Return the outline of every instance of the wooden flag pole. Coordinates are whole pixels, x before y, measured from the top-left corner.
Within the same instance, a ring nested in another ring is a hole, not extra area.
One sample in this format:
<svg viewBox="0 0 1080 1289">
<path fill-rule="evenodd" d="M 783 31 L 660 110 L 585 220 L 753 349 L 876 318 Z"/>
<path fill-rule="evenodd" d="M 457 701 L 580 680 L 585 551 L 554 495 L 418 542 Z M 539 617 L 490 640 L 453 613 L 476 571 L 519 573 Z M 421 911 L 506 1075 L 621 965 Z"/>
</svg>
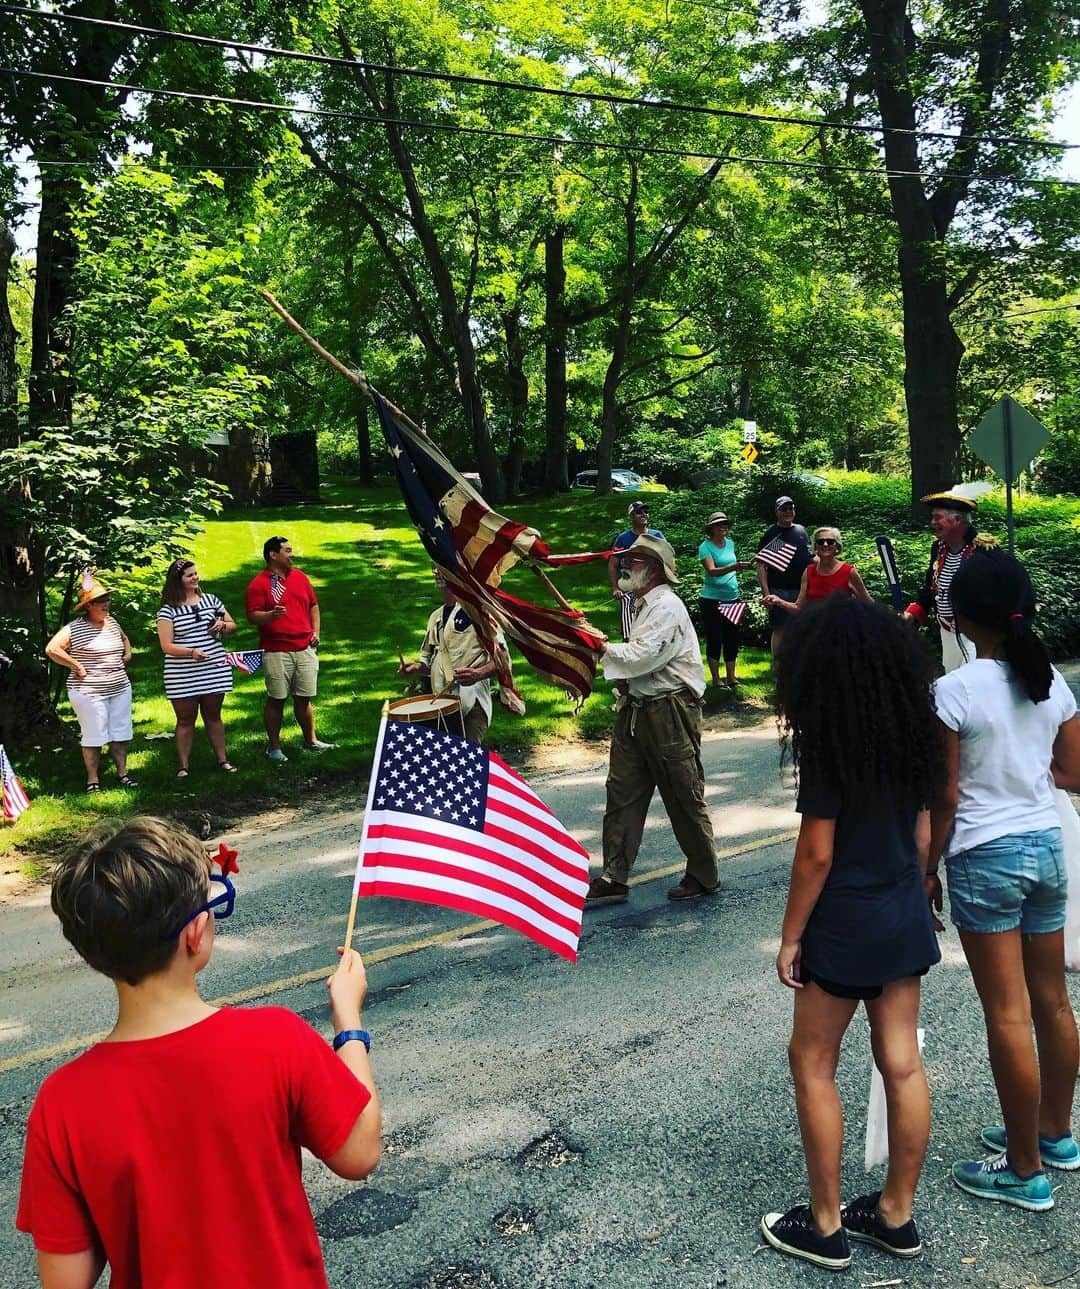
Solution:
<svg viewBox="0 0 1080 1289">
<path fill-rule="evenodd" d="M 354 880 L 344 945 L 345 950 L 350 949 L 355 926 L 358 901 L 360 869 L 363 861 L 378 769 L 380 763 L 390 703 L 384 702 L 381 713 L 380 723 L 369 783 L 358 853 L 356 874 Z"/>
</svg>

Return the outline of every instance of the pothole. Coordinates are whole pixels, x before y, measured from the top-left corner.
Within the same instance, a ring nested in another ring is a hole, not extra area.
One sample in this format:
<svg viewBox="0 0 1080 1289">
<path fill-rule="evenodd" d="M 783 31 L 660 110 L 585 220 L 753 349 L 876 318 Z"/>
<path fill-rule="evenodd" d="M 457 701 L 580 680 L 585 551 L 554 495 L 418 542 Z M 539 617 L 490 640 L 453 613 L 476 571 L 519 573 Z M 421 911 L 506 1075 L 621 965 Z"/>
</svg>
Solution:
<svg viewBox="0 0 1080 1289">
<path fill-rule="evenodd" d="M 500 1236 L 506 1238 L 534 1233 L 536 1226 L 536 1210 L 524 1205 L 511 1204 L 493 1216 L 492 1222 Z"/>
<path fill-rule="evenodd" d="M 558 1131 L 553 1131 L 535 1139 L 518 1155 L 519 1166 L 527 1170 L 536 1170 L 559 1167 L 577 1160 L 583 1157 L 584 1151 L 570 1142 Z"/>
</svg>

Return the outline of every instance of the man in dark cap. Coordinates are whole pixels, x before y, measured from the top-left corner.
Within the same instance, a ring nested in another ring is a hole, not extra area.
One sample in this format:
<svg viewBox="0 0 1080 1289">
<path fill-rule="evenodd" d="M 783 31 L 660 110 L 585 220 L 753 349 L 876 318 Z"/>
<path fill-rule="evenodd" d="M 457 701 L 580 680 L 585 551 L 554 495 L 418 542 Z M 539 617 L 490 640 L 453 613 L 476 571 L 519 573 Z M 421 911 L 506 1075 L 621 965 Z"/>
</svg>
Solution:
<svg viewBox="0 0 1080 1289">
<path fill-rule="evenodd" d="M 940 631 L 943 667 L 947 673 L 976 657 L 974 644 L 957 630 L 949 593 L 952 580 L 961 563 L 970 556 L 975 547 L 976 531 L 971 522 L 977 504 L 968 498 L 953 492 L 939 492 L 923 496 L 920 501 L 930 507 L 930 527 L 935 539 L 931 546 L 929 566 L 920 591 L 904 613 L 904 617 L 921 625 L 925 624 L 932 609 L 935 613 Z"/>
<path fill-rule="evenodd" d="M 686 858 L 686 871 L 679 883 L 668 891 L 668 898 L 677 901 L 709 896 L 720 888 L 712 824 L 704 797 L 704 777 L 701 759 L 701 701 L 706 685 L 700 645 L 685 605 L 671 587 L 678 581 L 673 550 L 666 540 L 643 534 L 620 556 L 619 587 L 637 601 L 629 642 L 608 644 L 603 659 L 604 673 L 620 693 L 611 744 L 602 835 L 603 873 L 590 882 L 586 906 L 625 901 L 629 894 L 629 874 L 637 856 L 651 799 L 658 788 L 678 843 Z"/>
<path fill-rule="evenodd" d="M 795 504 L 791 496 L 783 495 L 776 499 L 774 506 L 776 522 L 765 531 L 756 550 L 757 572 L 763 598 L 767 604 L 771 630 L 770 645 L 772 656 L 776 655 L 784 628 L 791 616 L 788 610 L 768 603 L 771 596 L 792 603 L 797 600 L 803 573 L 812 560 L 806 528 L 795 522 Z"/>
<path fill-rule="evenodd" d="M 649 526 L 649 506 L 645 501 L 635 500 L 629 506 L 627 512 L 631 527 L 621 532 L 614 540 L 611 548 L 613 552 L 620 552 L 626 549 L 643 534 L 663 539 L 664 533 Z M 609 580 L 613 595 L 620 603 L 622 638 L 624 642 L 629 640 L 635 599 L 633 595 L 624 593 L 618 587 L 619 571 L 618 554 L 613 553 L 608 562 Z"/>
</svg>

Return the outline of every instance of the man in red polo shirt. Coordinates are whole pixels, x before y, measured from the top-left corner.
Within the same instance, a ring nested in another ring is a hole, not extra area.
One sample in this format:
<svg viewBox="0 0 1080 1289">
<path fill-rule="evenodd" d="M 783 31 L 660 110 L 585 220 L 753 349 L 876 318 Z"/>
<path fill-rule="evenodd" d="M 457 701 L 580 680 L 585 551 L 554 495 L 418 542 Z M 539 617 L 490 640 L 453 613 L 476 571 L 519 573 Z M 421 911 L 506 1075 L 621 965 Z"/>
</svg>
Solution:
<svg viewBox="0 0 1080 1289">
<path fill-rule="evenodd" d="M 250 583 L 246 592 L 246 617 L 258 628 L 264 663 L 267 697 L 263 715 L 268 741 L 266 756 L 277 763 L 288 759 L 279 744 L 286 697 L 292 694 L 295 717 L 303 735 L 305 750 L 321 751 L 335 746 L 317 739 L 312 698 L 316 695 L 321 617 L 315 591 L 305 573 L 293 567 L 293 552 L 287 538 L 277 536 L 269 538 L 262 549 L 266 566 Z"/>
</svg>

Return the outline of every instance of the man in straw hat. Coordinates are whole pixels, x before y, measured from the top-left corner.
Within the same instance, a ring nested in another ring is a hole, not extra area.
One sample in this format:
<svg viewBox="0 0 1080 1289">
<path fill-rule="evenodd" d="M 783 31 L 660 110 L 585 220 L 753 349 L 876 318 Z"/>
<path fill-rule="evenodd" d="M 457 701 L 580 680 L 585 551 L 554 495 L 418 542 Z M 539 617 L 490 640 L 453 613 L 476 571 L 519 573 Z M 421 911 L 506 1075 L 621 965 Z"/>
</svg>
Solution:
<svg viewBox="0 0 1080 1289">
<path fill-rule="evenodd" d="M 712 825 L 704 800 L 704 775 L 700 757 L 701 701 L 706 685 L 698 640 L 686 608 L 670 586 L 677 583 L 674 551 L 666 540 L 644 534 L 620 556 L 619 589 L 635 596 L 636 608 L 629 642 L 606 645 L 603 662 L 604 672 L 619 692 L 615 729 L 612 736 L 603 827 L 603 873 L 590 882 L 587 905 L 626 901 L 629 875 L 638 853 L 648 809 L 657 787 L 688 865 L 681 881 L 667 893 L 671 900 L 685 900 L 713 894 L 720 887 Z"/>
<path fill-rule="evenodd" d="M 975 549 L 976 530 L 970 521 L 977 505 L 973 500 L 953 492 L 938 492 L 922 497 L 920 501 L 930 507 L 930 527 L 935 539 L 931 546 L 929 566 L 920 591 L 904 613 L 905 619 L 924 625 L 932 608 L 936 615 L 940 632 L 943 664 L 946 673 L 975 658 L 975 645 L 957 630 L 949 593 L 952 580 L 959 567 Z"/>
</svg>

